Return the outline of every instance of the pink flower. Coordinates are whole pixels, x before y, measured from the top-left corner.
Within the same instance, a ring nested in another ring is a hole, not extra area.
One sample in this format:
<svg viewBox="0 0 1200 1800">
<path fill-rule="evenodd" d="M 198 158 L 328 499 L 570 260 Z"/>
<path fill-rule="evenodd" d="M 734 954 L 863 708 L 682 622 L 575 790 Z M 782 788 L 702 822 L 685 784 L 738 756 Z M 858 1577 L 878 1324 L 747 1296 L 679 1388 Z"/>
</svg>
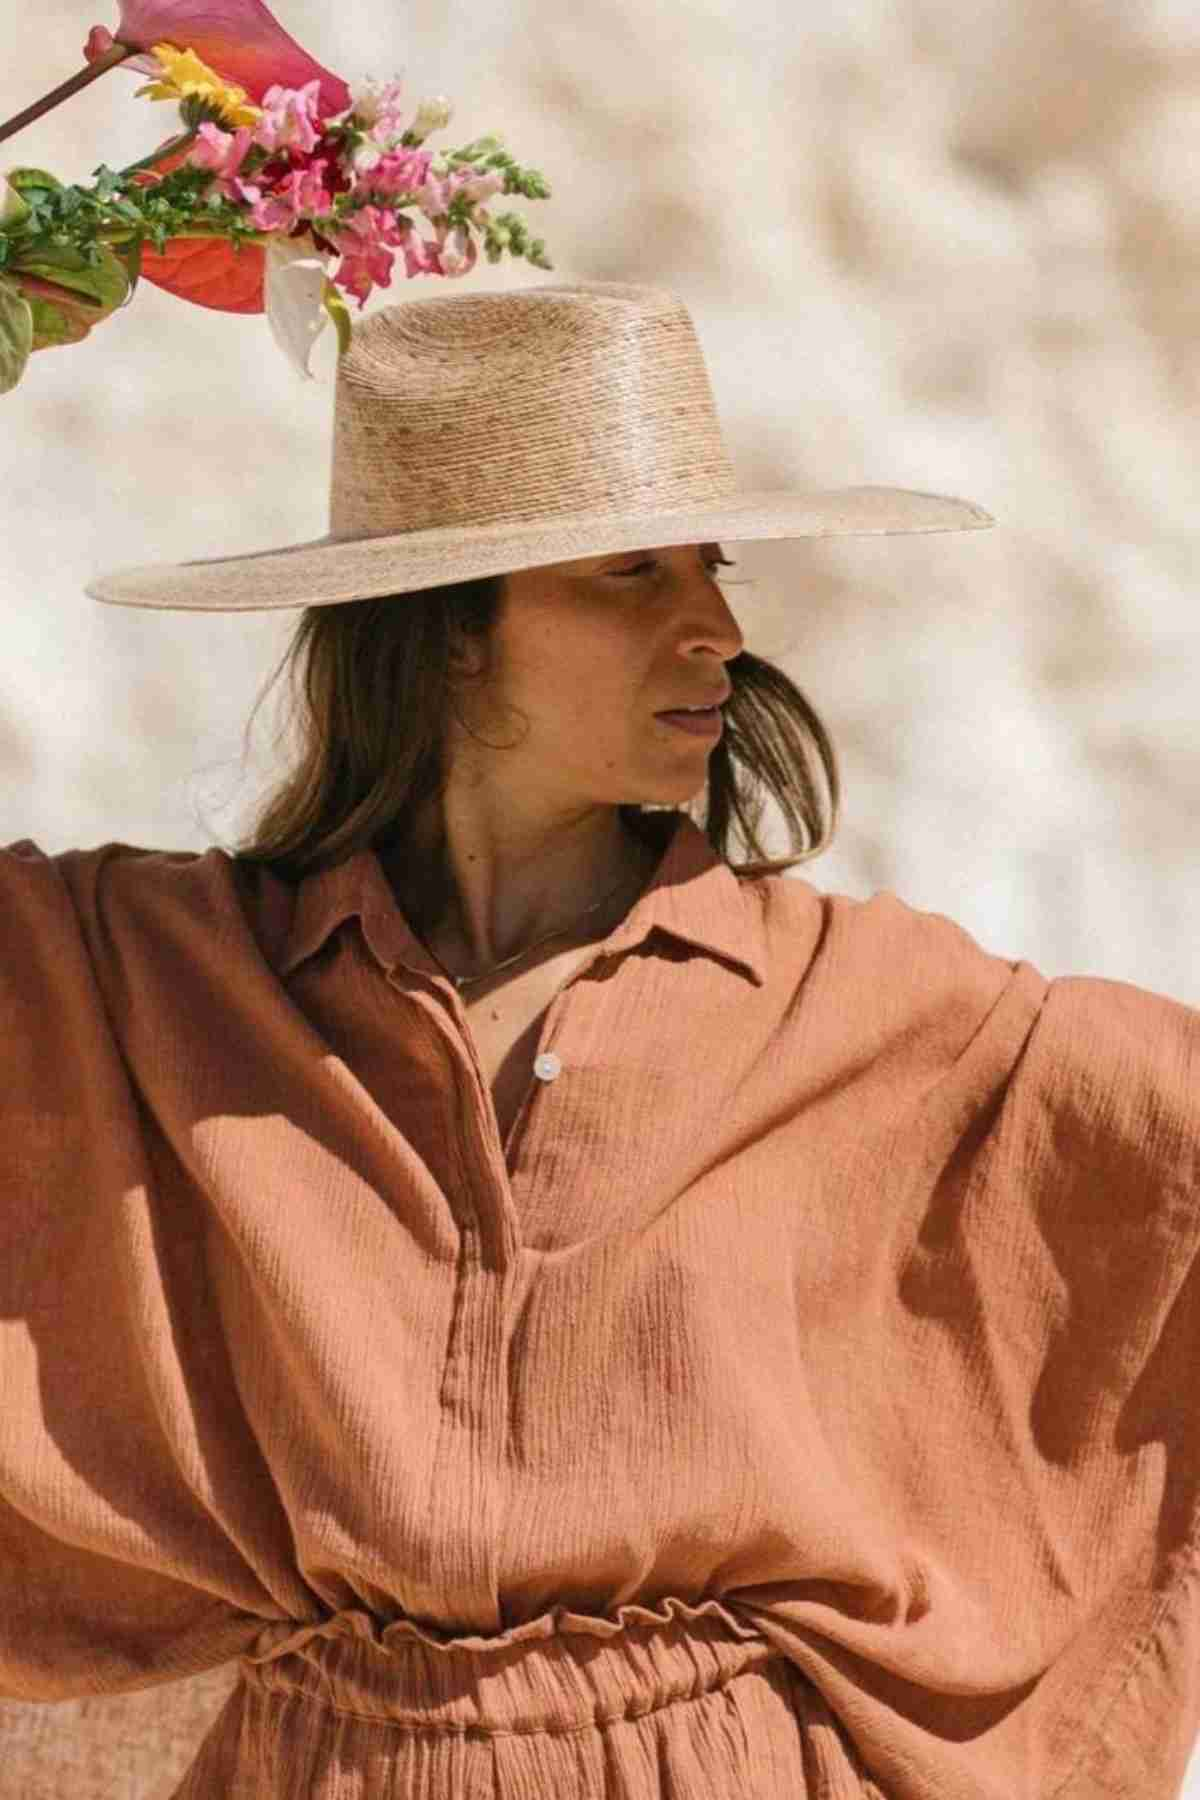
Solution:
<svg viewBox="0 0 1200 1800">
<path fill-rule="evenodd" d="M 478 247 L 466 228 L 461 225 L 456 225 L 444 234 L 439 233 L 439 241 L 441 272 L 448 277 L 457 277 L 467 274 L 474 268 L 478 255 Z"/>
<path fill-rule="evenodd" d="M 468 201 L 475 204 L 503 191 L 506 179 L 501 171 L 489 171 L 480 176 L 473 168 L 457 169 L 443 177 L 428 174 L 419 195 L 419 203 L 426 216 L 433 219 L 448 213 L 452 199 L 461 194 L 465 195 Z"/>
<path fill-rule="evenodd" d="M 402 236 L 402 246 L 406 267 L 406 276 L 410 279 L 421 274 L 437 275 L 443 273 L 438 245 L 422 239 L 410 220 L 409 228 Z"/>
<path fill-rule="evenodd" d="M 432 154 L 411 148 L 402 148 L 385 154 L 367 173 L 360 172 L 355 185 L 356 191 L 378 193 L 385 197 L 393 197 L 402 193 L 418 193 L 425 185 L 428 179 Z"/>
<path fill-rule="evenodd" d="M 232 200 L 236 198 L 233 183 L 253 142 L 253 129 L 247 126 L 238 127 L 233 133 L 224 130 L 211 121 L 206 121 L 198 127 L 198 141 L 191 151 L 189 162 L 194 166 L 212 171 L 219 179 L 216 184 L 225 198 Z"/>
<path fill-rule="evenodd" d="M 400 215 L 393 220 L 374 206 L 364 206 L 330 239 L 342 254 L 342 262 L 331 280 L 358 300 L 361 308 L 375 286 L 390 288 L 394 261 L 392 250 L 397 246 L 403 250 L 407 278 L 423 274 L 440 275 L 448 272 L 443 266 L 439 245 L 422 240 L 411 221 Z"/>
<path fill-rule="evenodd" d="M 423 212 L 431 219 L 446 213 L 453 193 L 450 178 L 429 174 L 418 196 L 418 202 Z"/>
<path fill-rule="evenodd" d="M 237 176 L 219 185 L 222 193 L 233 202 L 241 201 L 250 207 L 250 222 L 256 230 L 265 232 L 292 231 L 303 219 L 324 216 L 333 210 L 333 196 L 324 186 L 323 175 L 327 159 L 318 160 L 294 171 L 265 189 L 256 182 L 246 182 Z"/>
<path fill-rule="evenodd" d="M 402 80 L 398 77 L 392 81 L 382 84 L 369 79 L 359 84 L 353 91 L 352 107 L 357 123 L 382 145 L 398 139 L 404 134 L 405 126 L 402 116 Z"/>
<path fill-rule="evenodd" d="M 292 172 L 276 185 L 275 193 L 288 199 L 298 215 L 322 216 L 332 212 L 333 195 L 324 185 L 323 177 L 329 158 L 318 158 Z"/>
<path fill-rule="evenodd" d="M 330 235 L 330 240 L 343 256 L 342 268 L 334 279 L 361 299 L 365 299 L 364 284 L 368 293 L 371 283 L 384 287 L 390 286 L 393 259 L 389 249 L 399 238 L 396 227 L 386 214 L 369 204 L 355 213 Z"/>
<path fill-rule="evenodd" d="M 493 170 L 480 175 L 470 169 L 455 171 L 449 179 L 452 194 L 463 194 L 473 205 L 505 191 L 505 178 L 503 171 Z"/>
<path fill-rule="evenodd" d="M 373 289 L 373 284 L 368 265 L 364 260 L 346 255 L 331 278 L 334 285 L 358 301 L 361 310 Z M 391 271 L 389 262 L 386 278 L 379 285 L 390 286 Z"/>
<path fill-rule="evenodd" d="M 268 89 L 262 100 L 263 117 L 254 128 L 254 141 L 267 151 L 293 150 L 309 154 L 315 149 L 320 139 L 320 121 L 318 113 L 320 102 L 320 82 L 315 78 L 299 90 L 288 89 L 276 84 Z"/>
<path fill-rule="evenodd" d="M 296 222 L 294 211 L 286 201 L 277 199 L 273 193 L 264 194 L 259 187 L 239 181 L 235 184 L 241 199 L 250 204 L 250 222 L 256 230 L 267 232 L 278 231 L 290 231 Z"/>
<path fill-rule="evenodd" d="M 240 182 L 236 184 L 244 198 L 253 202 L 251 219 L 256 229 L 267 231 L 283 229 L 290 231 L 305 218 L 324 216 L 332 211 L 334 196 L 322 185 L 326 159 L 320 159 L 314 163 L 293 171 L 264 194 L 259 188 Z"/>
</svg>

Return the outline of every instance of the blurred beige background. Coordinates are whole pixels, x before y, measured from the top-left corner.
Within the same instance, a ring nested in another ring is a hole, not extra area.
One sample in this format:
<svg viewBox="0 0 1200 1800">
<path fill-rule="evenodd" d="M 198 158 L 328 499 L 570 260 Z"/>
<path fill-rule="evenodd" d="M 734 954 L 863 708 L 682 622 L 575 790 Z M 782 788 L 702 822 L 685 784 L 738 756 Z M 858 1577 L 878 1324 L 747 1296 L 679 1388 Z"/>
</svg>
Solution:
<svg viewBox="0 0 1200 1800">
<path fill-rule="evenodd" d="M 989 949 L 1056 974 L 1102 974 L 1200 1005 L 1200 669 L 1197 408 L 1200 367 L 1200 13 L 1189 0 L 973 0 L 840 0 L 798 12 L 769 0 L 604 0 L 568 12 L 543 0 L 276 1 L 275 14 L 315 57 L 347 78 L 405 76 L 412 99 L 445 92 L 457 109 L 437 148 L 497 129 L 519 161 L 544 169 L 555 198 L 518 205 L 557 266 L 481 263 L 465 284 L 498 288 L 587 279 L 654 280 L 685 298 L 703 339 L 732 455 L 749 486 L 891 483 L 975 498 L 999 519 L 992 533 L 733 548 L 753 587 L 728 588 L 750 648 L 779 660 L 822 714 L 841 756 L 845 811 L 835 847 L 798 872 L 819 888 L 865 896 L 880 888 L 955 919 Z M 260 550 L 324 532 L 335 355 L 330 327 L 303 383 L 276 348 L 264 320 L 208 313 L 148 287 L 83 345 L 35 355 L 22 387 L 2 399 L 0 845 L 31 836 L 47 852 L 110 841 L 196 851 L 233 839 L 269 772 L 270 707 L 259 718 L 260 761 L 239 772 L 240 735 L 257 691 L 300 616 L 159 614 L 96 605 L 82 583 L 106 566 Z M 166 1800 L 234 1681 L 232 1670 L 139 1695 L 46 1708 L 0 1702 L 0 1800 Z M 142 78 L 119 70 L 0 148 L 0 168 L 40 163 L 70 182 L 136 160 L 178 127 L 175 107 L 132 98 Z M 106 2 L 2 0 L 11 54 L 0 73 L 0 117 L 8 117 L 77 69 L 89 26 L 118 22 Z M 368 310 L 432 291 L 397 274 Z M 1184 1793 L 1200 1800 L 1200 1757 Z"/>
</svg>

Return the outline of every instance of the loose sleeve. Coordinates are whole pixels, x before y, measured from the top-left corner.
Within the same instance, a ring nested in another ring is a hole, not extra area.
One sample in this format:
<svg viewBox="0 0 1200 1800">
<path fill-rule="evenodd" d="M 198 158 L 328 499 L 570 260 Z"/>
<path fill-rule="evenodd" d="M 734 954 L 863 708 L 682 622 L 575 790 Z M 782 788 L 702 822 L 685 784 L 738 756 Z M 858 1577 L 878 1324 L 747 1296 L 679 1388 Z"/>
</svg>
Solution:
<svg viewBox="0 0 1200 1800">
<path fill-rule="evenodd" d="M 841 1334 L 854 1366 L 834 1368 L 835 1430 L 853 1394 L 858 1504 L 878 1528 L 861 1588 L 799 1581 L 761 1590 L 738 1609 L 794 1660 L 854 1742 L 881 1793 L 1032 1796 L 1056 1800 L 1168 1800 L 1179 1793 L 1200 1725 L 1200 1010 L 1126 983 L 1089 976 L 1044 979 L 1023 962 L 995 1008 L 909 1115 L 894 1169 L 878 1168 L 872 1201 L 889 1206 L 886 1273 L 874 1281 L 869 1333 L 854 1313 Z M 878 1572 L 896 1569 L 897 1605 Z"/>
<path fill-rule="evenodd" d="M 998 1203 L 992 1217 L 993 1264 L 1017 1296 L 1026 1280 L 1029 1310 L 1001 1304 L 999 1280 L 990 1287 L 997 1327 L 1021 1332 L 1027 1356 L 1008 1360 L 1028 1378 L 1025 1415 L 1040 1488 L 1040 1510 L 1057 1530 L 1055 1595 L 1044 1600 L 1047 1641 L 1060 1645 L 1032 1699 L 1042 1702 L 1059 1800 L 1117 1800 L 1179 1792 L 1200 1725 L 1200 1010 L 1121 981 L 1081 975 L 1053 980 L 1002 1108 L 992 1150 L 981 1162 L 982 1194 L 1009 1202 L 1007 1219 Z M 1035 1604 L 1039 1583 L 1018 1556 L 1027 1603 Z"/>
<path fill-rule="evenodd" d="M 163 1266 L 164 1233 L 188 1228 L 155 1212 L 137 1094 L 108 1021 L 76 903 L 93 889 L 112 846 L 50 857 L 27 839 L 0 850 L 0 1691 L 8 1700 L 53 1701 L 146 1688 L 213 1668 L 237 1655 L 264 1623 L 239 1606 L 250 1597 L 242 1568 L 198 1492 L 185 1384 L 180 1378 Z"/>
</svg>

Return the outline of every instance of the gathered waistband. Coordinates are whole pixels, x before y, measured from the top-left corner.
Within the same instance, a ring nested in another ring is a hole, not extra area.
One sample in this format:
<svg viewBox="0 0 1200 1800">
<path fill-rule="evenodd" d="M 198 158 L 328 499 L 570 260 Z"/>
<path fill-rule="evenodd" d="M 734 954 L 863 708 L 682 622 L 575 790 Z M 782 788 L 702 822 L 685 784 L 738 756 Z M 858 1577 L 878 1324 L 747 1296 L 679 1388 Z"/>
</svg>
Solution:
<svg viewBox="0 0 1200 1800">
<path fill-rule="evenodd" d="M 347 1610 L 313 1626 L 276 1622 L 239 1661 L 241 1677 L 173 1800 L 512 1800 L 777 1800 L 835 1792 L 822 1774 L 820 1741 L 830 1735 L 824 1706 L 777 1648 L 715 1600 L 695 1606 L 668 1598 L 659 1611 L 631 1602 L 611 1618 L 575 1613 L 561 1607 L 495 1636 L 442 1637 L 408 1619 L 382 1624 L 366 1610 Z M 820 1732 L 806 1731 L 815 1701 Z"/>
<path fill-rule="evenodd" d="M 565 1623 L 534 1636 L 431 1643 L 425 1635 L 408 1635 L 382 1648 L 360 1612 L 337 1615 L 299 1644 L 240 1662 L 247 1684 L 266 1694 L 292 1694 L 364 1721 L 423 1730 L 487 1734 L 563 1733 L 644 1715 L 664 1706 L 708 1694 L 779 1654 L 748 1627 L 732 1628 L 715 1602 L 707 1611 L 668 1601 L 666 1612 L 610 1624 L 606 1637 Z"/>
</svg>

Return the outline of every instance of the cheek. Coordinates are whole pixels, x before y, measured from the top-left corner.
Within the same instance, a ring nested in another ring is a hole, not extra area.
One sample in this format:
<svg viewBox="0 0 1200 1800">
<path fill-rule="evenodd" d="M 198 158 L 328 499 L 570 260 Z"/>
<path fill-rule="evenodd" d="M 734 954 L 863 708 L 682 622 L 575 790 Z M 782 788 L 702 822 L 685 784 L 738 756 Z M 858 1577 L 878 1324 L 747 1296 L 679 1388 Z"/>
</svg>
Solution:
<svg viewBox="0 0 1200 1800">
<path fill-rule="evenodd" d="M 553 696 L 554 709 L 587 722 L 596 728 L 619 731 L 644 708 L 641 675 L 610 641 L 564 644 L 559 654 L 546 657 L 535 680 L 542 697 Z"/>
</svg>

